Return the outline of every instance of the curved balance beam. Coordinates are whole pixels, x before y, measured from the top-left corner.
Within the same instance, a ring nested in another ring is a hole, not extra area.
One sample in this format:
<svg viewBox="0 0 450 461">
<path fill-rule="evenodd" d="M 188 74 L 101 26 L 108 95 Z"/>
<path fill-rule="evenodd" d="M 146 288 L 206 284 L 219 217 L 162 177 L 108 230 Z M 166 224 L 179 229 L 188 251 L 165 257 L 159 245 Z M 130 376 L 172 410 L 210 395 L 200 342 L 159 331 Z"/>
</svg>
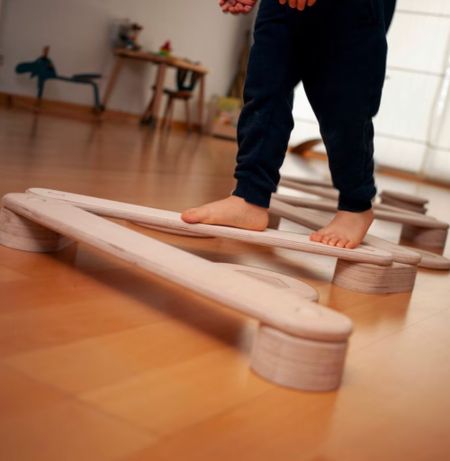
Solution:
<svg viewBox="0 0 450 461">
<path fill-rule="evenodd" d="M 423 213 L 417 213 L 413 211 L 399 208 L 396 211 L 388 209 L 393 207 L 383 204 L 373 204 L 375 218 L 403 224 L 400 238 L 400 242 L 405 241 L 414 245 L 424 246 L 443 251 L 446 243 L 449 225 L 432 218 L 424 216 Z M 332 189 L 315 186 L 309 186 L 293 181 L 281 180 L 280 185 L 289 188 L 326 198 L 329 202 L 320 205 L 324 211 L 335 211 L 337 206 L 337 201 L 338 192 Z M 295 205 L 308 206 L 306 201 L 302 203 L 294 201 L 292 197 L 284 195 L 276 194 L 274 196 L 279 199 Z M 314 206 L 314 200 L 309 199 L 309 206 Z"/>
<path fill-rule="evenodd" d="M 419 248 L 415 248 L 393 243 L 375 236 L 367 235 L 364 241 L 374 247 L 389 251 L 393 256 L 394 262 L 415 266 L 416 265 L 421 268 L 436 270 L 450 270 L 450 260 L 438 254 Z M 316 213 L 312 213 L 306 208 L 297 207 L 281 201 L 272 197 L 270 210 L 271 214 L 271 223 L 277 228 L 281 217 L 292 221 L 309 228 L 316 230 L 322 227 L 328 223 L 329 218 Z M 317 200 L 312 202 L 318 202 Z"/>
<path fill-rule="evenodd" d="M 388 252 L 364 245 L 357 249 L 346 249 L 326 246 L 320 243 L 310 241 L 308 237 L 300 234 L 269 229 L 262 232 L 239 229 L 230 227 L 204 224 L 188 224 L 182 221 L 179 213 L 93 197 L 52 190 L 34 188 L 27 191 L 32 194 L 44 198 L 62 201 L 103 216 L 108 216 L 148 224 L 162 228 L 166 228 L 192 232 L 200 234 L 226 238 L 268 246 L 272 246 L 301 251 L 314 254 L 335 257 L 348 261 L 381 265 L 390 265 L 393 260 L 392 255 Z"/>
<path fill-rule="evenodd" d="M 331 390 L 339 387 L 344 364 L 348 340 L 352 330 L 352 321 L 345 316 L 288 292 L 281 291 L 266 284 L 131 230 L 81 209 L 55 200 L 43 199 L 30 194 L 8 194 L 3 199 L 4 207 L 15 214 L 78 242 L 85 243 L 148 271 L 153 274 L 182 286 L 258 320 L 263 324 L 258 332 L 252 352 L 251 365 L 255 371 L 270 380 L 286 386 L 307 390 Z M 7 235 L 10 230 L 7 226 L 1 229 Z"/>
<path fill-rule="evenodd" d="M 379 238 L 367 235 L 365 241 L 373 246 L 389 250 L 393 255 L 395 261 L 393 265 L 385 267 L 362 263 L 349 265 L 342 261 L 338 261 L 333 279 L 333 283 L 344 288 L 365 293 L 385 293 L 408 292 L 412 291 L 414 286 L 417 272 L 417 265 L 421 260 L 421 255 Z M 315 230 L 322 227 L 328 223 L 328 218 L 311 212 L 306 209 L 300 209 L 272 198 L 270 209 L 271 213 Z"/>
<path fill-rule="evenodd" d="M 448 230 L 449 224 L 438 220 L 434 218 L 411 212 L 405 213 L 399 213 L 391 211 L 374 209 L 374 214 L 376 219 L 415 226 L 423 228 L 432 229 Z M 275 193 L 272 197 L 295 206 L 302 206 L 302 207 L 315 209 L 323 211 L 336 212 L 337 208 L 337 202 L 332 200 L 320 200 Z"/>
</svg>

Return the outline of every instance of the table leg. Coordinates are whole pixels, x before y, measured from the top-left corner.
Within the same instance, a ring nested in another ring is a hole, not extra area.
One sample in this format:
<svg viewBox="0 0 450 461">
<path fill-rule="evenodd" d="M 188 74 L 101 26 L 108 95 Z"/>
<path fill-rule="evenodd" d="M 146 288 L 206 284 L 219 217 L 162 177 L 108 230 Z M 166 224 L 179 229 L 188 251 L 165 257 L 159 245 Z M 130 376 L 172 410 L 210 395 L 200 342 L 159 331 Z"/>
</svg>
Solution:
<svg viewBox="0 0 450 461">
<path fill-rule="evenodd" d="M 156 127 L 158 127 L 160 121 L 159 116 L 164 87 L 165 77 L 167 68 L 167 64 L 159 64 L 158 70 L 155 82 L 155 87 L 153 96 L 152 101 L 149 106 L 144 116 L 150 123 Z"/>
<path fill-rule="evenodd" d="M 199 97 L 198 100 L 198 117 L 199 131 L 202 132 L 203 130 L 204 115 L 205 91 L 205 82 L 206 76 L 201 74 L 200 79 Z"/>
<path fill-rule="evenodd" d="M 124 62 L 124 59 L 120 57 L 116 57 L 115 63 L 110 77 L 103 97 L 102 104 L 102 110 L 105 110 L 108 102 L 111 95 Z"/>
</svg>

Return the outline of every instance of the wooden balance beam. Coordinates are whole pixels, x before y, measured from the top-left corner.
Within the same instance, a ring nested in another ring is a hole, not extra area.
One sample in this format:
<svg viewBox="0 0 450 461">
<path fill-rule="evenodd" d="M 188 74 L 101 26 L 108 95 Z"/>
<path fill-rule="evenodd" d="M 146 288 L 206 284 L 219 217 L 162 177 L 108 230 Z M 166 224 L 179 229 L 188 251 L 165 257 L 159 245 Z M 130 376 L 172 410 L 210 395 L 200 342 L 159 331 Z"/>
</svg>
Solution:
<svg viewBox="0 0 450 461">
<path fill-rule="evenodd" d="M 3 218 L 0 237 L 3 244 L 17 248 L 23 246 L 29 251 L 32 241 L 38 248 L 42 237 L 47 246 L 51 238 L 58 241 L 62 237 L 85 243 L 169 281 L 187 288 L 261 322 L 251 354 L 251 366 L 254 371 L 269 380 L 282 385 L 305 390 L 324 391 L 336 389 L 340 384 L 346 355 L 348 340 L 352 330 L 352 322 L 346 316 L 312 302 L 288 291 L 281 291 L 259 280 L 255 280 L 231 269 L 178 249 L 69 204 L 56 200 L 42 198 L 32 194 L 21 194 L 17 193 L 4 196 L 2 213 L 6 211 L 8 215 Z M 60 243 L 54 243 L 53 248 L 61 247 Z"/>
<path fill-rule="evenodd" d="M 399 245 L 371 235 L 367 235 L 364 241 L 374 247 L 386 250 L 392 253 L 394 261 L 393 266 L 383 267 L 370 264 L 354 264 L 350 266 L 343 261 L 338 260 L 333 280 L 336 285 L 353 290 L 368 293 L 385 293 L 408 292 L 413 290 L 418 266 L 430 269 L 450 270 L 450 260 L 441 256 L 421 250 L 403 247 Z M 328 217 L 304 208 L 298 208 L 272 198 L 270 209 L 270 213 L 275 216 L 287 219 L 314 230 L 324 227 L 329 221 Z"/>
<path fill-rule="evenodd" d="M 374 218 L 382 220 L 402 224 L 402 229 L 400 237 L 400 242 L 407 241 L 409 244 L 428 247 L 443 252 L 447 239 L 449 224 L 425 215 L 405 210 L 392 211 L 385 208 L 381 209 L 375 205 L 374 208 Z M 323 211 L 335 212 L 337 208 L 337 200 L 329 198 L 322 200 L 291 196 L 277 193 L 272 195 L 272 197 L 290 204 L 307 208 L 311 208 Z M 315 186 L 314 190 L 320 189 Z M 304 186 L 305 189 L 310 186 Z"/>
<path fill-rule="evenodd" d="M 393 263 L 392 254 L 386 251 L 377 249 L 365 244 L 357 249 L 348 249 L 333 247 L 310 241 L 308 236 L 295 233 L 270 229 L 260 232 L 222 226 L 203 224 L 188 224 L 181 220 L 180 213 L 109 200 L 88 196 L 46 189 L 32 188 L 27 191 L 39 197 L 62 201 L 103 216 L 123 219 L 139 223 L 149 224 L 158 228 L 183 231 L 192 233 L 232 239 L 245 242 L 300 251 L 319 255 L 335 257 L 351 262 L 366 263 L 387 266 Z"/>
</svg>

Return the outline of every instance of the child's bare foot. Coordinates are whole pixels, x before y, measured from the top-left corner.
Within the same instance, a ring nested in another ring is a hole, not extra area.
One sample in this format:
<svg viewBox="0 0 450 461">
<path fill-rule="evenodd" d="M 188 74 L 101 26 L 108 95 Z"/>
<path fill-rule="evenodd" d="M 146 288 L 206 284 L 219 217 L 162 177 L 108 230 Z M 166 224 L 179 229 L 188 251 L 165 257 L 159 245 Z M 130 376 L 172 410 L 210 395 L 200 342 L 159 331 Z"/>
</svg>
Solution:
<svg viewBox="0 0 450 461">
<path fill-rule="evenodd" d="M 338 211 L 336 215 L 328 225 L 310 235 L 312 241 L 320 242 L 332 246 L 344 248 L 355 248 L 362 242 L 369 228 L 373 221 L 373 212 L 371 209 L 363 212 L 358 212 Z"/>
<path fill-rule="evenodd" d="M 235 196 L 231 196 L 225 199 L 209 203 L 200 207 L 188 209 L 182 213 L 182 219 L 188 223 L 202 223 L 228 226 L 251 230 L 263 231 L 267 228 L 269 218 L 268 209 L 254 205 L 247 202 L 242 198 Z"/>
</svg>

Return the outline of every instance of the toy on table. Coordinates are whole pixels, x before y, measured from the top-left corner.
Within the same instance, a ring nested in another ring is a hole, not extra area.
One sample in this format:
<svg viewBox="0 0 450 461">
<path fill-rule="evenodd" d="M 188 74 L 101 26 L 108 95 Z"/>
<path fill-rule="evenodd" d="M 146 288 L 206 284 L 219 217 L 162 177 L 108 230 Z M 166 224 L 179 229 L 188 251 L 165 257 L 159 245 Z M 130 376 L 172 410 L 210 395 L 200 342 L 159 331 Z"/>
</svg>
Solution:
<svg viewBox="0 0 450 461">
<path fill-rule="evenodd" d="M 130 49 L 135 51 L 139 51 L 142 47 L 137 43 L 137 39 L 139 34 L 144 27 L 136 23 L 131 23 L 127 21 L 120 26 L 118 34 L 118 47 Z"/>
<path fill-rule="evenodd" d="M 171 41 L 169 40 L 168 40 L 160 47 L 159 54 L 163 56 L 170 56 L 173 50 L 172 49 Z"/>
<path fill-rule="evenodd" d="M 49 80 L 57 80 L 81 84 L 86 84 L 92 86 L 94 95 L 94 104 L 95 110 L 100 111 L 102 110 L 99 95 L 98 84 L 93 80 L 101 78 L 101 74 L 93 73 L 77 74 L 67 77 L 58 75 L 55 66 L 48 56 L 50 48 L 51 47 L 47 46 L 43 48 L 42 54 L 36 61 L 20 63 L 16 66 L 16 73 L 20 74 L 25 73 L 31 73 L 30 78 L 37 77 L 37 102 L 40 103 L 44 92 L 46 82 Z"/>
</svg>

